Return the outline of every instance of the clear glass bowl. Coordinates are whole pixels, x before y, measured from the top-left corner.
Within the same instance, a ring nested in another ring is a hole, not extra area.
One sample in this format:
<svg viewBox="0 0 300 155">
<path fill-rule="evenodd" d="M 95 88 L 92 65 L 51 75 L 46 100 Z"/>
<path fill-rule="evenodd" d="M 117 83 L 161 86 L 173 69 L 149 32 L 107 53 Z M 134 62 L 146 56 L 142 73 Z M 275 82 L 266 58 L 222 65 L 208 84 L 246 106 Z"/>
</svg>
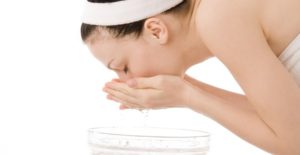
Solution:
<svg viewBox="0 0 300 155">
<path fill-rule="evenodd" d="M 101 127 L 99 128 L 93 128 L 89 130 L 89 143 L 92 150 L 92 155 L 204 155 L 208 152 L 209 146 L 209 134 L 206 132 L 195 130 L 178 129 L 164 128 L 142 127 Z"/>
</svg>

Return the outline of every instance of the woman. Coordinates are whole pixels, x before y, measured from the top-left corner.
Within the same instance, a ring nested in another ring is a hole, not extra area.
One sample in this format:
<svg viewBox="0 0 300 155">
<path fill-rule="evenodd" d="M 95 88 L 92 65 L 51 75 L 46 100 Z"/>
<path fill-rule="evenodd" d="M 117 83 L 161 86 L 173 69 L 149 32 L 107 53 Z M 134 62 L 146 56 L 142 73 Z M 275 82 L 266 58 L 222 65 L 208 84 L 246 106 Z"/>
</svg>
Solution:
<svg viewBox="0 0 300 155">
<path fill-rule="evenodd" d="M 228 1 L 220 0 L 153 0 L 149 1 L 133 0 L 90 0 L 86 7 L 81 30 L 82 38 L 94 56 L 119 75 L 119 79 L 107 83 L 104 89 L 110 99 L 121 103 L 120 109 L 134 108 L 139 109 L 153 109 L 173 107 L 187 107 L 205 115 L 215 120 L 245 140 L 273 154 L 296 155 L 300 154 L 300 25 L 300 0 L 232 0 Z M 190 67 L 212 57 L 217 57 L 228 68 L 246 94 L 238 94 L 214 87 L 185 75 L 185 71 Z"/>
</svg>

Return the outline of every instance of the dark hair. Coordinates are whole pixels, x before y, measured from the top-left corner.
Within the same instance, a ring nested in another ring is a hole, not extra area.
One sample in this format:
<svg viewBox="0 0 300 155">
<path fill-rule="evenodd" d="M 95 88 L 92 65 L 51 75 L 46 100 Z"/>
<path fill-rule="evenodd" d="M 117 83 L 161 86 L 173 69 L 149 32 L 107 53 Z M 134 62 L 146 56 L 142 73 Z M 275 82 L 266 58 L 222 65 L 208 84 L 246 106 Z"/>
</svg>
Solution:
<svg viewBox="0 0 300 155">
<path fill-rule="evenodd" d="M 116 38 L 120 38 L 125 36 L 128 35 L 134 35 L 135 37 L 139 37 L 143 30 L 144 22 L 145 24 L 146 19 L 127 24 L 110 26 L 98 26 L 102 28 L 106 30 Z M 93 25 L 82 23 L 81 28 L 81 36 L 83 41 L 87 41 L 86 40 L 96 29 L 98 27 L 97 25 Z M 186 6 L 187 0 L 184 0 L 183 2 L 176 6 L 164 12 L 165 13 L 177 13 L 183 11 L 181 10 L 185 10 Z M 89 2 L 100 3 L 111 3 L 120 1 L 124 1 L 122 0 L 88 0 Z"/>
</svg>

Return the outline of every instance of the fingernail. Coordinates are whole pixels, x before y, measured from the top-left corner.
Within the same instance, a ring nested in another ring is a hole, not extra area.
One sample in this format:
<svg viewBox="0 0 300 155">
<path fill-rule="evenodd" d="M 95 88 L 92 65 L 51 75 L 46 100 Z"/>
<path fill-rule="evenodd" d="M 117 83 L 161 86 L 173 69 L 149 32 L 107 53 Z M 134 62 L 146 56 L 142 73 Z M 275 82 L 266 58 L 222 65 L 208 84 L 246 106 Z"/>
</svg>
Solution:
<svg viewBox="0 0 300 155">
<path fill-rule="evenodd" d="M 109 95 L 107 95 L 106 98 L 110 100 L 112 100 L 112 97 Z"/>
<path fill-rule="evenodd" d="M 126 110 L 130 108 L 124 106 L 120 106 L 119 109 L 122 110 Z"/>
<path fill-rule="evenodd" d="M 111 83 L 107 83 L 106 82 L 105 87 L 110 88 L 111 88 Z"/>
</svg>

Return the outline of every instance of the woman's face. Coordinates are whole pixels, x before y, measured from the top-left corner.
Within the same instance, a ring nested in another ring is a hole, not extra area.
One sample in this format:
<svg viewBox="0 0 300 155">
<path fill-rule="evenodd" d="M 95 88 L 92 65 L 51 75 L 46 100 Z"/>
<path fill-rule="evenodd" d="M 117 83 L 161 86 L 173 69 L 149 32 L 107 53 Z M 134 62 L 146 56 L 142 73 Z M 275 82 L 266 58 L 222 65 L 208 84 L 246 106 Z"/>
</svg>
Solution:
<svg viewBox="0 0 300 155">
<path fill-rule="evenodd" d="M 110 69 L 116 72 L 120 79 L 124 80 L 135 77 L 148 77 L 163 74 L 179 75 L 179 76 L 183 75 L 186 69 L 187 69 L 183 61 L 182 52 L 178 51 L 180 49 L 173 48 L 169 45 L 164 45 L 158 44 L 154 42 L 149 41 L 147 38 L 141 37 L 138 38 L 128 37 L 117 39 L 113 38 L 108 35 L 103 36 L 103 34 L 94 34 L 93 39 L 86 42 L 88 47 L 94 56 Z"/>
<path fill-rule="evenodd" d="M 143 31 L 140 37 L 136 38 L 132 36 L 127 36 L 117 39 L 111 36 L 107 31 L 99 29 L 89 37 L 89 39 L 85 41 L 88 47 L 95 57 L 110 69 L 114 71 L 118 74 L 119 78 L 124 80 L 136 77 L 147 77 L 164 74 L 182 76 L 189 67 L 210 57 L 210 54 L 195 34 L 193 30 L 189 31 L 183 31 L 189 29 L 189 27 L 183 27 L 179 20 L 172 16 L 162 16 L 159 18 L 150 18 L 146 20 Z"/>
</svg>

